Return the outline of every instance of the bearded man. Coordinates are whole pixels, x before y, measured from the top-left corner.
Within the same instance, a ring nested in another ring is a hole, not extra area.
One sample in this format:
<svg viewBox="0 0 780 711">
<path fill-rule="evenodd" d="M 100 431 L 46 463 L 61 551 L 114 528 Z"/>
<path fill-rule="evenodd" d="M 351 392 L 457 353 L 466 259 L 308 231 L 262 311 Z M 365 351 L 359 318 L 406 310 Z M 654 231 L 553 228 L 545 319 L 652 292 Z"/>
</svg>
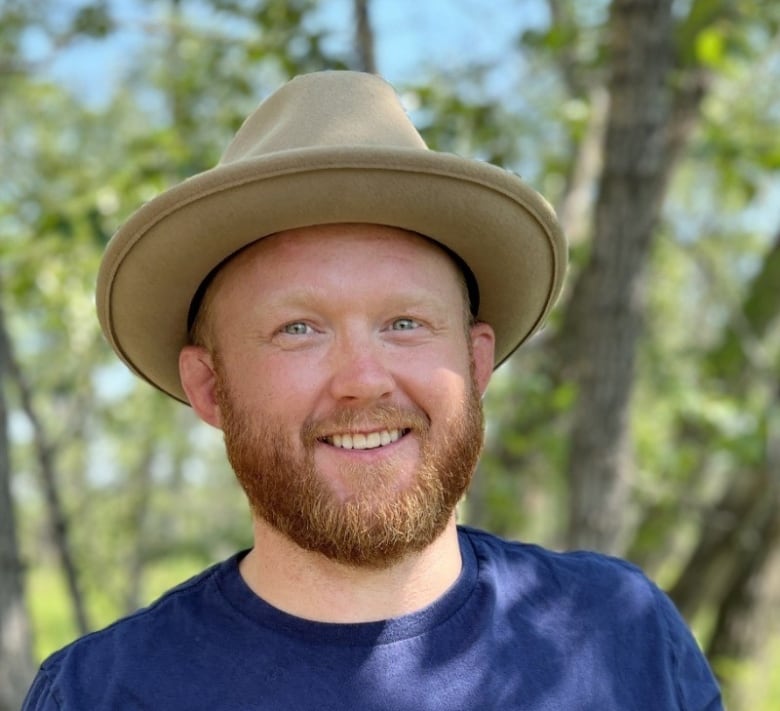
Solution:
<svg viewBox="0 0 780 711">
<path fill-rule="evenodd" d="M 344 709 L 414 711 L 465 709 L 562 709 L 711 711 L 722 708 L 717 685 L 695 641 L 667 597 L 634 566 L 593 553 L 556 553 L 457 525 L 455 511 L 477 466 L 484 430 L 481 400 L 494 369 L 541 326 L 562 286 L 567 251 L 556 218 L 544 200 L 514 175 L 480 162 L 428 151 L 390 86 L 374 75 L 330 71 L 299 77 L 269 96 L 245 122 L 216 168 L 194 177 L 143 206 L 113 237 L 102 264 L 98 284 L 98 312 L 107 339 L 130 368 L 161 391 L 192 406 L 199 418 L 223 431 L 228 456 L 251 507 L 254 545 L 169 592 L 153 605 L 65 648 L 45 661 L 27 699 L 25 709 Z"/>
</svg>

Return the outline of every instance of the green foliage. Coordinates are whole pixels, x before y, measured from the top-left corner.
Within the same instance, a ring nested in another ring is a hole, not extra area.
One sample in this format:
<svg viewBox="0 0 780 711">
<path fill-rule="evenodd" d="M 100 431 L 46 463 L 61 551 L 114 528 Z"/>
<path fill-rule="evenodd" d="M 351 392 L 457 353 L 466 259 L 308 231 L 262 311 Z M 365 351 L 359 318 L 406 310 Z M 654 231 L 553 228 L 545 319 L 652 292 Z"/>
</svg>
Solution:
<svg viewBox="0 0 780 711">
<path fill-rule="evenodd" d="M 750 711 L 774 711 L 780 696 L 780 666 L 777 662 L 780 657 L 780 638 L 775 638 L 768 646 L 767 652 L 761 658 L 750 663 L 743 661 L 723 661 L 716 669 L 720 677 L 726 681 L 725 701 L 728 709 L 750 709 Z"/>
<path fill-rule="evenodd" d="M 473 523 L 513 538 L 542 541 L 552 546 L 562 540 L 566 521 L 566 485 L 562 474 L 568 452 L 566 422 L 574 397 L 571 384 L 551 377 L 534 357 L 535 353 L 529 352 L 515 357 L 497 372 L 485 399 L 486 415 L 489 423 L 487 444 L 477 477 L 486 489 L 487 506 L 478 518 L 472 516 Z"/>
<path fill-rule="evenodd" d="M 73 18 L 71 26 L 71 32 L 76 35 L 81 35 L 94 38 L 105 38 L 116 29 L 116 26 L 110 10 L 109 3 L 105 0 L 78 8 Z"/>
</svg>

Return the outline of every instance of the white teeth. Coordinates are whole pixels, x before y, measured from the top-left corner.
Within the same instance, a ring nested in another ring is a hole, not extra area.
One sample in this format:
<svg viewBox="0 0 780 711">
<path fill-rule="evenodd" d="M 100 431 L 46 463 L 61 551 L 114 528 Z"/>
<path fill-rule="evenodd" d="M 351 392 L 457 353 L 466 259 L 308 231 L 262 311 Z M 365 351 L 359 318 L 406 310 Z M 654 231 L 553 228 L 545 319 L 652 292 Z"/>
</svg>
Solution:
<svg viewBox="0 0 780 711">
<path fill-rule="evenodd" d="M 326 440 L 336 448 L 365 450 L 387 445 L 398 440 L 402 432 L 397 429 L 391 429 L 367 434 L 359 433 L 352 434 L 346 433 L 332 435 Z"/>
<path fill-rule="evenodd" d="M 349 435 L 344 436 L 337 434 L 332 437 L 332 444 L 339 448 L 352 449 L 352 441 Z M 345 437 L 349 441 L 345 442 Z"/>
</svg>

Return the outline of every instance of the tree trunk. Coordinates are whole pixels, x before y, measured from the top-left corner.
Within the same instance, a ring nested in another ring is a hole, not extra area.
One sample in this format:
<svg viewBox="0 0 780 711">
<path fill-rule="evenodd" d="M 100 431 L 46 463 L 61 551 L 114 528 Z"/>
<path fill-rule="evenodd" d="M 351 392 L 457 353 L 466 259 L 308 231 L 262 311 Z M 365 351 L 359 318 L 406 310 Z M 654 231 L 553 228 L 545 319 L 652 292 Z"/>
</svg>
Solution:
<svg viewBox="0 0 780 711">
<path fill-rule="evenodd" d="M 355 36 L 355 46 L 358 59 L 357 68 L 361 71 L 372 73 L 377 73 L 374 46 L 374 35 L 370 20 L 369 5 L 369 0 L 354 0 Z"/>
<path fill-rule="evenodd" d="M 776 386 L 774 399 L 769 405 L 769 413 L 766 431 L 766 467 L 760 480 L 763 485 L 755 503 L 752 517 L 734 522 L 739 527 L 741 548 L 732 554 L 733 573 L 719 602 L 714 630 L 706 652 L 712 658 L 749 659 L 760 651 L 767 639 L 767 632 L 778 622 L 776 581 L 780 559 L 780 413 L 780 387 Z"/>
<path fill-rule="evenodd" d="M 767 478 L 747 471 L 741 471 L 734 474 L 731 484 L 718 503 L 707 514 L 699 535 L 699 541 L 683 572 L 669 591 L 672 598 L 683 616 L 691 621 L 704 605 L 714 603 L 716 607 L 730 594 L 737 594 L 734 588 L 739 585 L 746 571 L 744 567 L 755 553 L 755 548 L 761 545 L 759 532 L 765 528 L 768 516 L 767 505 Z"/>
<path fill-rule="evenodd" d="M 31 390 L 14 356 L 11 341 L 0 313 L 0 340 L 5 360 L 6 371 L 18 389 L 21 406 L 33 429 L 34 445 L 39 465 L 42 491 L 44 496 L 52 544 L 57 552 L 73 607 L 76 626 L 80 634 L 85 634 L 90 630 L 84 601 L 70 544 L 68 524 L 62 505 L 55 471 L 53 449 L 47 439 L 43 424 L 38 416 L 33 404 Z"/>
<path fill-rule="evenodd" d="M 644 307 L 644 271 L 669 174 L 667 133 L 672 108 L 669 79 L 673 47 L 672 0 L 613 0 L 610 19 L 611 75 L 609 84 L 610 110 L 606 135 L 603 170 L 596 207 L 592 253 L 573 290 L 566 316 L 567 343 L 564 351 L 578 385 L 578 402 L 575 409 L 568 470 L 571 494 L 568 545 L 620 553 L 624 545 L 624 523 L 633 458 L 629 429 L 629 414 L 636 348 Z"/>
<path fill-rule="evenodd" d="M 717 611 L 715 627 L 706 652 L 710 658 L 749 659 L 762 647 L 772 620 L 767 617 L 772 608 L 767 602 L 776 600 L 776 595 L 767 583 L 773 571 L 772 558 L 780 545 L 780 501 L 776 485 L 771 495 L 767 497 L 760 520 L 756 521 L 752 529 L 743 530 L 740 538 L 743 544 L 734 559 L 735 567 Z"/>
<path fill-rule="evenodd" d="M 128 482 L 128 495 L 132 497 L 132 501 L 127 529 L 133 532 L 135 540 L 127 566 L 129 572 L 127 589 L 125 597 L 125 609 L 127 613 L 133 612 L 141 606 L 143 581 L 147 555 L 146 521 L 149 510 L 152 492 L 152 480 L 151 473 L 155 450 L 155 439 L 150 430 L 150 436 L 141 446 L 138 462 L 133 469 Z"/>
<path fill-rule="evenodd" d="M 3 384 L 8 362 L 2 307 L 0 305 L 0 572 L 0 673 L 0 711 L 14 711 L 21 706 L 24 695 L 32 680 L 34 670 L 30 620 L 24 600 L 23 567 L 16 534 L 11 484 L 10 445 L 8 429 L 8 410 Z"/>
</svg>

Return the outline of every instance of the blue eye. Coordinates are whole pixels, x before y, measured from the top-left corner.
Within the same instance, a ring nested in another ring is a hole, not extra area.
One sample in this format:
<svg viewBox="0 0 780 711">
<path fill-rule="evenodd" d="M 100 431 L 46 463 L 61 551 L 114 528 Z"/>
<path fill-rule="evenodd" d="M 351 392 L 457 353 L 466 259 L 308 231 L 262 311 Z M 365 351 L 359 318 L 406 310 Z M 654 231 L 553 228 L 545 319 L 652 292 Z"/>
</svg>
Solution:
<svg viewBox="0 0 780 711">
<path fill-rule="evenodd" d="M 280 329 L 280 332 L 289 335 L 305 335 L 311 332 L 311 327 L 307 324 L 303 322 L 294 322 L 287 324 Z"/>
<path fill-rule="evenodd" d="M 399 318 L 392 322 L 391 329 L 399 331 L 413 330 L 421 325 L 417 321 L 411 318 Z"/>
</svg>

